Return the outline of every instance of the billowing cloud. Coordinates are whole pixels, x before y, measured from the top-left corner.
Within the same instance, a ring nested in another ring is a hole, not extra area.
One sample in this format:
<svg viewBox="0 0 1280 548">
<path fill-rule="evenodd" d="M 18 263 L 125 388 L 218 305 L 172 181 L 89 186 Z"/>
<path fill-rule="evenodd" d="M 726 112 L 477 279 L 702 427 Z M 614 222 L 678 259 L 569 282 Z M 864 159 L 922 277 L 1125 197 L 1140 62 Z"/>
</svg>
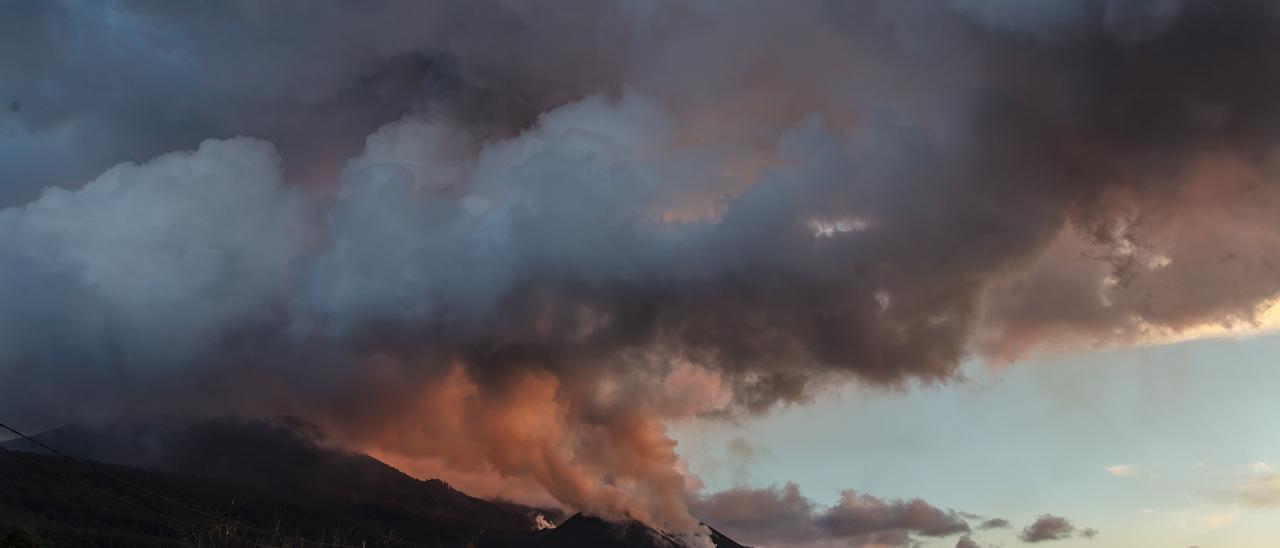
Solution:
<svg viewBox="0 0 1280 548">
<path fill-rule="evenodd" d="M 954 548 L 981 548 L 979 544 L 968 536 L 961 536 L 957 541 Z"/>
<path fill-rule="evenodd" d="M 556 9 L 509 2 L 388 2 L 359 7 L 321 3 L 18 2 L 0 24 L 0 74 L 0 101 L 21 104 L 0 114 L 0 256 L 8 266 L 0 276 L 0 413 L 39 425 L 133 412 L 296 414 L 320 423 L 349 445 L 500 491 L 513 490 L 608 516 L 634 515 L 676 527 L 691 527 L 686 479 L 665 428 L 671 420 L 758 414 L 840 382 L 892 387 L 957 380 L 961 358 L 1013 361 L 1040 349 L 1136 343 L 1213 324 L 1249 330 L 1280 293 L 1277 165 L 1277 6 L 1175 2 L 1150 10 L 1126 1 L 1053 1 L 1030 7 L 959 0 L 945 3 L 577 3 Z M 849 536 L 952 531 L 944 511 L 850 494 L 810 525 Z"/>
<path fill-rule="evenodd" d="M 820 507 L 803 495 L 794 483 L 781 487 L 758 489 L 739 487 L 695 498 L 692 508 L 696 516 L 747 542 L 797 546 L 820 544 L 856 546 L 879 544 L 902 547 L 909 543 L 911 535 L 941 537 L 970 532 L 969 527 L 957 512 L 937 508 L 920 499 L 905 500 L 889 500 L 851 491 L 842 491 L 840 501 L 829 507 Z"/>
<path fill-rule="evenodd" d="M 312 223 L 313 203 L 307 195 L 283 182 L 279 158 L 269 143 L 244 138 L 204 142 L 197 151 L 166 154 L 140 165 L 120 164 L 74 192 L 52 187 L 25 207 L 0 210 L 0 258 L 13 267 L 0 274 L 0 295 L 8 304 L 0 315 L 0 372 L 12 375 L 11 384 L 34 375 L 75 376 L 85 370 L 120 367 L 140 372 L 157 367 L 180 367 L 193 355 L 219 351 L 221 339 L 278 324 L 303 273 L 305 257 L 320 243 Z"/>
<path fill-rule="evenodd" d="M 315 186 L 338 171 L 372 131 L 412 110 L 467 119 L 474 127 L 496 128 L 530 122 L 537 113 L 585 93 L 585 86 L 611 81 L 603 58 L 624 55 L 607 40 L 591 37 L 586 28 L 607 21 L 630 26 L 626 9 L 590 2 L 577 2 L 570 16 L 552 18 L 496 1 L 430 3 L 396 0 L 363 7 L 285 1 L 266 6 L 231 0 L 196 6 L 177 6 L 145 0 L 107 0 L 92 2 L 26 0 L 7 5 L 0 31 L 0 102 L 15 107 L 0 116 L 0 201 L 26 199 L 48 185 L 74 186 L 113 164 L 195 146 L 203 140 L 245 134 L 271 140 L 283 151 L 292 182 Z M 516 67 L 507 57 L 508 52 L 548 48 L 551 43 L 561 44 L 552 56 L 524 56 Z M 483 29 L 506 28 L 501 47 Z M 567 56 L 575 57 L 571 70 L 556 64 Z M 544 24 L 521 24 L 539 18 Z"/>
</svg>

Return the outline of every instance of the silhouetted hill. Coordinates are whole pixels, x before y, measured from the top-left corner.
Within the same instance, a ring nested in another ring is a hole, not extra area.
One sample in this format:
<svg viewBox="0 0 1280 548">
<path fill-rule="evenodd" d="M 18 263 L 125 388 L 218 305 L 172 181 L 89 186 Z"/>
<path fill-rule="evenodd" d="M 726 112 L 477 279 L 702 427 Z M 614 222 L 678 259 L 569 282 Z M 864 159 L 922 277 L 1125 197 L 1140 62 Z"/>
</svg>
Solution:
<svg viewBox="0 0 1280 548">
<path fill-rule="evenodd" d="M 122 423 L 98 427 L 66 426 L 33 436 L 36 440 L 62 452 L 79 458 L 152 470 L 227 480 L 269 489 L 300 489 L 332 495 L 404 499 L 449 513 L 492 510 L 491 503 L 465 495 L 439 480 L 421 481 L 367 455 L 324 447 L 320 443 L 322 436 L 318 428 L 295 418 L 286 418 L 270 422 L 224 417 L 197 421 L 154 421 Z M 13 440 L 0 446 L 29 452 L 44 453 L 44 449 L 25 440 Z M 522 515 L 515 518 L 521 527 L 532 526 L 531 517 Z"/>
<path fill-rule="evenodd" d="M 534 518 L 539 511 L 511 503 L 493 502 L 471 497 L 438 480 L 420 481 L 368 456 L 326 448 L 316 443 L 317 430 L 297 420 L 267 422 L 222 418 L 193 422 L 142 422 L 99 427 L 67 426 L 34 436 L 35 440 L 75 457 L 111 464 L 101 466 L 121 478 L 213 514 L 226 513 L 238 525 L 273 530 L 280 524 L 292 535 L 313 538 L 341 536 L 378 546 L 392 534 L 403 546 L 462 546 L 474 540 L 476 546 L 513 546 L 527 543 L 536 530 Z M 201 517 L 67 459 L 47 455 L 47 451 L 25 440 L 12 440 L 0 447 L 35 454 L 0 454 L 0 468 L 7 483 L 0 499 L 0 525 L 43 523 L 42 531 L 69 529 L 63 525 L 96 526 L 115 533 L 148 535 L 147 542 L 129 535 L 130 542 L 105 541 L 73 544 L 135 546 L 180 541 L 194 532 L 155 524 L 182 517 Z M 147 509 L 159 510 L 161 519 L 150 515 Z M 212 519 L 194 519 L 204 527 Z"/>
<path fill-rule="evenodd" d="M 369 456 L 323 447 L 319 430 L 295 418 L 268 422 L 223 418 L 189 422 L 141 422 L 99 427 L 67 426 L 34 436 L 40 442 L 85 462 L 57 456 L 23 439 L 0 443 L 0 511 L 0 537 L 34 535 L 50 546 L 320 546 L 336 544 L 376 546 L 592 548 L 674 548 L 681 545 L 672 537 L 636 521 L 615 524 L 577 514 L 553 530 L 538 531 L 534 521 L 539 512 L 554 521 L 556 512 L 471 497 L 438 480 L 417 480 Z M 742 548 L 714 530 L 713 539 L 719 548 Z"/>
</svg>

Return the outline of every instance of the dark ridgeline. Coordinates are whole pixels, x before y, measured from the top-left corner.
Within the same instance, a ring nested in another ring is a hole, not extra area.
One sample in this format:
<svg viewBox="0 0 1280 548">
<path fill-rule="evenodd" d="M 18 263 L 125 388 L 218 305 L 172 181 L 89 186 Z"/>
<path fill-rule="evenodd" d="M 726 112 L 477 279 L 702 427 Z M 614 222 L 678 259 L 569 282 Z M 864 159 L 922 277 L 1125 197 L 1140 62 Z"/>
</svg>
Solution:
<svg viewBox="0 0 1280 548">
<path fill-rule="evenodd" d="M 537 531 L 535 518 L 540 514 L 553 521 L 563 517 L 555 511 L 471 497 L 438 480 L 418 480 L 366 455 L 324 448 L 318 429 L 295 419 L 267 422 L 222 418 L 189 423 L 169 422 L 130 423 L 101 427 L 66 426 L 33 437 L 38 441 L 64 454 L 94 462 L 74 461 L 21 439 L 0 444 L 0 547 L 38 539 L 36 546 L 366 546 L 594 548 L 668 548 L 681 546 L 675 538 L 636 521 L 615 524 L 576 514 L 556 529 Z M 719 548 L 737 548 L 742 546 L 713 530 L 713 539 Z"/>
</svg>

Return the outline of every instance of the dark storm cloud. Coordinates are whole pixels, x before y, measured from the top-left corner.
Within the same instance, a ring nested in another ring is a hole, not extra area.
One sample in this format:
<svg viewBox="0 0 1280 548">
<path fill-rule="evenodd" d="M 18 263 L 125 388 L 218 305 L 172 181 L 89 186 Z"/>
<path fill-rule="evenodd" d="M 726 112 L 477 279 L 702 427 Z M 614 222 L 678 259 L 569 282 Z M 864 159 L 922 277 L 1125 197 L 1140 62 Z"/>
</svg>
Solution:
<svg viewBox="0 0 1280 548">
<path fill-rule="evenodd" d="M 192 148 L 205 139 L 250 135 L 270 140 L 280 148 L 297 182 L 333 177 L 371 131 L 413 110 L 458 117 L 490 129 L 527 124 L 539 112 L 585 93 L 579 82 L 600 83 L 583 58 L 573 63 L 578 72 L 519 74 L 489 70 L 506 48 L 546 46 L 553 32 L 565 38 L 560 54 L 587 57 L 593 51 L 609 51 L 608 45 L 573 42 L 584 35 L 540 25 L 523 26 L 527 9 L 504 6 L 497 2 L 435 3 L 393 1 L 356 6 L 336 3 L 228 1 L 183 5 L 145 0 L 110 0 L 91 2 L 22 0 L 6 3 L 0 29 L 0 97 L 22 106 L 0 119 L 6 154 L 0 154 L 0 200 L 10 203 L 26 201 L 45 185 L 77 186 L 106 167 L 125 160 L 139 161 L 175 149 Z M 594 17 L 609 9 L 581 3 L 581 17 Z M 490 47 L 488 36 L 501 28 L 507 45 Z M 542 71 L 550 57 L 521 64 L 530 71 Z M 459 54 L 468 57 L 466 66 L 457 63 Z"/>
<path fill-rule="evenodd" d="M 499 2 L 337 4 L 306 2 L 16 2 L 0 20 L 0 99 L 21 104 L 0 116 L 0 191 L 13 206 L 1 211 L 0 290 L 0 413 L 39 422 L 152 411 L 291 412 L 321 422 L 354 445 L 441 459 L 472 474 L 531 479 L 568 504 L 619 515 L 646 505 L 688 523 L 674 451 L 661 426 L 669 418 L 764 411 L 831 383 L 857 381 L 885 387 L 954 380 L 962 357 L 1016 359 L 1044 346 L 1128 343 L 1206 324 L 1249 325 L 1280 291 L 1277 163 L 1280 22 L 1271 3 L 1054 1 L 1025 6 L 975 0 L 944 3 L 584 3 L 553 6 Z M 539 465 L 510 456 L 520 417 L 536 417 L 560 437 L 519 440 Z M 475 444 L 445 449 L 432 438 L 473 431 Z M 424 415 L 426 393 L 459 404 Z M 73 390 L 87 395 L 54 410 L 45 404 Z M 858 527 L 833 515 L 824 527 Z"/>
</svg>

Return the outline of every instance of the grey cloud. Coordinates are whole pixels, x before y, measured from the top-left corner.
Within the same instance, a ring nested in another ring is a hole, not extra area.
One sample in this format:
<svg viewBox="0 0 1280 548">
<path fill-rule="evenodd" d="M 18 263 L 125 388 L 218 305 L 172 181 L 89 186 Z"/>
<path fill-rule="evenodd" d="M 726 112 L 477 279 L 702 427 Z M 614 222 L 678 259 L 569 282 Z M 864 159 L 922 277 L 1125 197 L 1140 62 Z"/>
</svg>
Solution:
<svg viewBox="0 0 1280 548">
<path fill-rule="evenodd" d="M 913 499 L 909 501 L 888 501 L 869 495 L 848 491 L 843 491 L 839 502 L 817 519 L 820 526 L 840 536 L 853 536 L 891 529 L 912 531 L 925 536 L 945 536 L 969 531 L 969 526 L 952 511 L 943 511 L 920 499 Z"/>
<path fill-rule="evenodd" d="M 1046 541 L 1059 540 L 1070 538 L 1079 532 L 1080 536 L 1091 539 L 1098 534 L 1096 530 L 1090 528 L 1079 530 L 1070 521 L 1065 518 L 1048 514 L 1039 517 L 1035 522 L 1023 529 L 1019 536 L 1022 541 L 1029 543 L 1034 543 Z"/>
<path fill-rule="evenodd" d="M 518 66 L 528 75 L 495 70 L 507 51 L 490 45 L 485 29 L 504 28 L 507 47 L 549 49 L 550 44 L 583 39 L 589 34 L 575 31 L 614 10 L 599 3 L 579 3 L 576 17 L 557 18 L 566 28 L 522 24 L 538 10 L 488 2 L 429 3 L 396 1 L 354 7 L 337 3 L 275 2 L 267 5 L 233 0 L 183 6 L 147 0 L 106 0 L 91 2 L 25 0 L 7 3 L 0 33 L 0 98 L 23 106 L 0 121 L 7 152 L 0 164 L 0 203 L 26 200 L 44 185 L 74 186 L 116 162 L 142 159 L 175 149 L 193 147 L 203 139 L 248 134 L 271 140 L 280 147 L 294 180 L 310 182 L 333 176 L 369 132 L 411 110 L 462 117 L 477 125 L 495 128 L 528 123 L 540 111 L 584 93 L 577 81 L 597 83 L 605 78 L 586 76 L 592 63 L 578 59 L 573 72 L 547 70 L 564 57 L 528 58 Z M 556 56 L 610 52 L 606 44 L 563 43 Z"/>
<path fill-rule="evenodd" d="M 776 543 L 802 545 L 809 543 L 842 543 L 853 546 L 877 543 L 898 546 L 908 546 L 912 535 L 940 537 L 969 532 L 969 527 L 957 512 L 939 509 L 920 499 L 905 500 L 889 500 L 845 490 L 839 502 L 827 508 L 821 508 L 799 492 L 797 485 L 788 484 L 781 488 L 752 489 L 744 487 L 718 492 L 696 499 L 690 508 L 696 516 L 748 542 Z"/>
<path fill-rule="evenodd" d="M 984 24 L 996 29 L 1023 33 L 1043 41 L 1067 38 L 1073 33 L 1098 24 L 1113 38 L 1125 42 L 1139 42 L 1157 36 L 1169 26 L 1189 2 L 1185 0 L 1107 0 L 1088 2 L 1053 0 L 1031 4 L 1004 2 L 997 0 L 951 0 L 950 4 L 959 11 L 972 15 Z"/>
<path fill-rule="evenodd" d="M 815 504 L 802 494 L 796 484 L 788 484 L 782 488 L 775 487 L 764 489 L 738 488 L 722 491 L 703 498 L 695 503 L 693 510 L 700 518 L 735 536 L 740 535 L 748 542 L 772 541 L 787 542 L 802 542 L 818 538 L 822 533 L 818 528 L 815 520 L 820 511 Z"/>
<path fill-rule="evenodd" d="M 536 7 L 402 3 L 357 8 L 301 3 L 215 3 L 191 9 L 151 2 L 55 3 L 16 4 L 24 31 L 5 34 L 30 52 L 0 66 L 25 102 L 14 130 L 23 161 L 70 156 L 49 169 L 67 169 L 80 159 L 142 157 L 211 136 L 251 133 L 277 140 L 290 178 L 338 195 L 326 228 L 333 247 L 321 255 L 294 319 L 337 332 L 443 330 L 461 346 L 546 357 L 662 346 L 729 371 L 744 409 L 803 399 L 811 383 L 849 376 L 880 384 L 951 379 L 959 359 L 972 351 L 1013 358 L 1046 343 L 1127 342 L 1155 328 L 1182 329 L 1206 322 L 1250 322 L 1258 306 L 1280 291 L 1268 269 L 1280 246 L 1266 229 L 1276 192 L 1266 176 L 1267 129 L 1277 113 L 1257 90 L 1272 80 L 1265 74 L 1234 69 L 1266 50 L 1271 14 L 1251 5 L 1213 11 L 1190 2 L 1142 10 L 1128 2 L 1056 3 L 1032 9 L 976 1 L 929 8 L 811 4 L 784 12 L 764 4 L 726 14 L 710 6 L 596 7 L 559 19 Z M 495 319 L 547 314 L 548 304 L 605 318 L 625 318 L 572 345 L 516 324 L 494 329 Z M 820 70 L 784 63 L 810 45 L 823 60 L 868 44 L 880 53 Z M 1091 29 L 1117 18 L 1159 22 L 1140 46 Z M 991 22 L 1012 19 L 1018 28 L 1066 25 L 1042 48 L 1018 48 L 1019 34 Z M 725 50 L 744 51 L 769 78 L 696 68 L 718 66 Z M 1000 71 L 934 70 L 933 51 L 964 52 L 953 65 L 970 69 L 999 58 Z M 868 222 L 870 229 L 815 239 L 807 227 Z M 377 130 L 360 159 L 338 172 L 365 134 L 407 112 L 416 116 Z M 145 141 L 57 136 L 126 127 Z M 520 29 L 502 44 L 464 37 L 486 27 Z M 893 87 L 924 73 L 942 96 Z M 423 154 L 414 127 L 438 132 L 440 150 Z M 726 179 L 727 165 L 763 164 L 745 180 Z M 1230 293 L 1207 295 L 1205 280 L 1241 280 Z M 502 111 L 505 100 L 524 113 L 486 122 L 473 113 Z M 323 47 L 263 47 L 281 34 Z M 79 149 L 83 140 L 126 147 L 129 154 Z M 742 118 L 754 97 L 766 97 L 773 110 Z M 812 31 L 761 34 L 765 20 Z M 503 91 L 481 109 L 458 106 L 493 90 Z M 617 31 L 613 47 L 591 42 L 601 27 Z M 619 102 L 602 99 L 628 86 L 642 90 Z M 1204 81 L 1239 82 L 1246 78 L 1258 85 L 1204 87 Z M 683 215 L 694 222 L 653 223 L 659 215 Z M 691 135 L 702 145 L 660 150 Z M 82 80 L 101 83 L 97 94 L 78 92 Z M 696 90 L 734 90 L 712 102 Z M 1174 199 L 1193 192 L 1215 197 L 1205 202 Z M 434 101 L 453 105 L 445 112 L 416 106 Z M 12 177 L 42 185 L 61 178 Z M 82 36 L 76 43 L 56 39 L 67 31 Z M 555 110 L 526 132 L 535 114 Z M 524 46 L 540 55 L 506 55 Z M 1123 102 L 1154 97 L 1136 109 Z"/>
<path fill-rule="evenodd" d="M 136 367 L 138 372 L 166 364 L 178 367 L 194 354 L 217 351 L 219 339 L 239 331 L 277 325 L 302 270 L 304 257 L 320 243 L 312 230 L 313 204 L 305 194 L 283 183 L 278 157 L 269 143 L 245 138 L 225 141 L 206 141 L 197 151 L 166 154 L 141 165 L 123 164 L 112 168 L 77 191 L 51 188 L 25 207 L 0 210 L 0 252 L 6 264 L 23 266 L 7 270 L 0 278 L 0 291 L 8 304 L 0 318 L 5 327 L 0 348 L 0 373 L 19 366 L 46 369 L 45 374 L 76 376 L 77 368 Z"/>
</svg>

